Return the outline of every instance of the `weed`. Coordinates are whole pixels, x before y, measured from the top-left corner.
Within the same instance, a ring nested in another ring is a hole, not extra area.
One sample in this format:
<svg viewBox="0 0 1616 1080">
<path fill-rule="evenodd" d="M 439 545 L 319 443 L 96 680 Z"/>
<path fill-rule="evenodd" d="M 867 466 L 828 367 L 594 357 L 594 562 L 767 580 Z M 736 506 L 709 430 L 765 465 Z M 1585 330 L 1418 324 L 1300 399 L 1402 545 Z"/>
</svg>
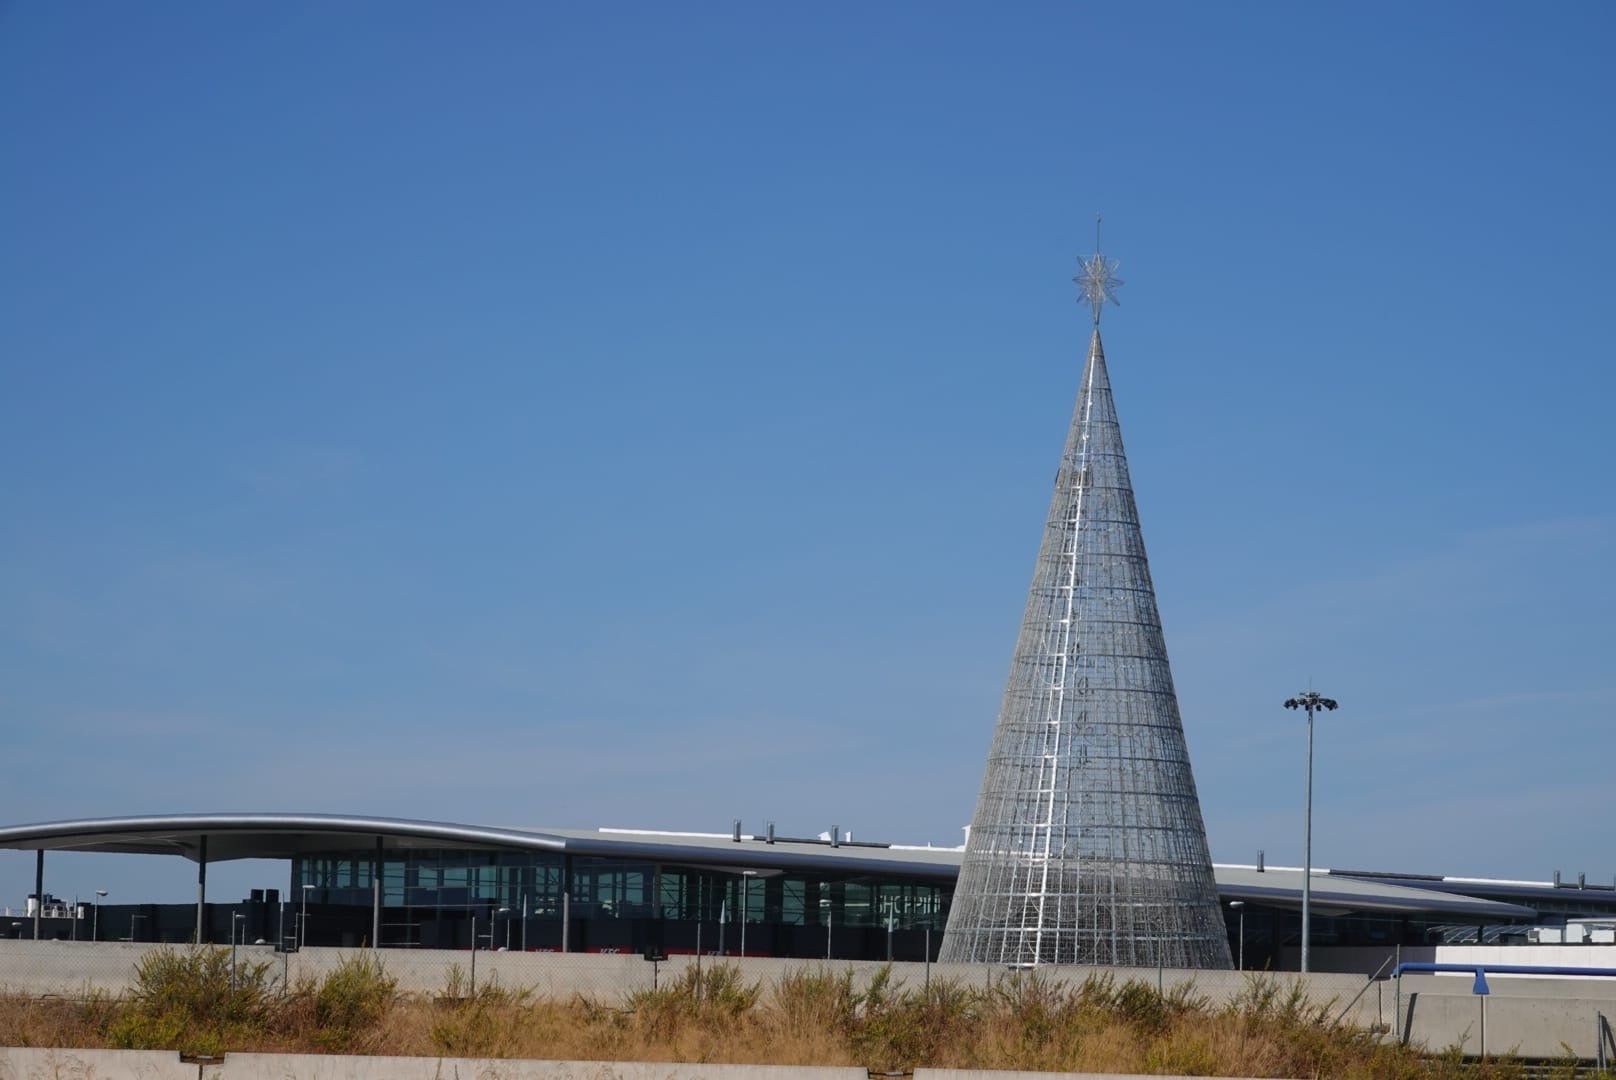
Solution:
<svg viewBox="0 0 1616 1080">
<path fill-rule="evenodd" d="M 341 958 L 337 967 L 324 976 L 309 996 L 314 1028 L 313 1040 L 316 1045 L 329 1051 L 350 1052 L 360 1049 L 393 1005 L 397 995 L 397 979 L 387 974 L 384 965 L 369 951 Z"/>
<path fill-rule="evenodd" d="M 243 964 L 232 985 L 227 949 L 194 949 L 152 952 L 138 965 L 132 993 L 122 999 L 91 994 L 81 1000 L 0 995 L 0 1045 L 153 1047 L 208 1054 L 234 1050 L 375 1051 L 400 1054 L 631 1061 L 760 1063 L 861 1066 L 879 1072 L 920 1068 L 1264 1076 L 1322 1076 L 1366 1080 L 1518 1080 L 1524 1067 L 1510 1056 L 1479 1062 L 1466 1059 L 1456 1047 L 1434 1057 L 1331 1022 L 1331 1007 L 1312 1002 L 1294 979 L 1254 974 L 1233 1003 L 1215 1008 L 1188 983 L 1162 994 L 1152 983 L 1097 975 L 1075 985 L 1043 971 L 1015 972 L 979 989 L 941 977 L 922 987 L 906 986 L 886 967 L 859 983 L 851 968 L 810 965 L 786 972 L 767 991 L 743 979 L 737 965 L 685 969 L 666 989 L 632 995 L 626 1008 L 592 999 L 546 1000 L 490 979 L 473 990 L 463 972 L 453 969 L 440 996 L 404 996 L 374 953 L 350 957 L 322 979 L 305 979 L 284 995 L 271 993 L 266 964 Z M 1568 1057 L 1563 1075 L 1577 1076 L 1577 1063 Z"/>
<path fill-rule="evenodd" d="M 232 1046 L 265 1037 L 272 1003 L 269 987 L 269 963 L 251 961 L 232 966 L 229 949 L 194 946 L 181 950 L 163 948 L 147 952 L 135 966 L 135 985 L 126 1005 L 109 1026 L 108 1039 L 116 1048 L 165 1049 L 200 1055 L 220 1054 Z"/>
</svg>

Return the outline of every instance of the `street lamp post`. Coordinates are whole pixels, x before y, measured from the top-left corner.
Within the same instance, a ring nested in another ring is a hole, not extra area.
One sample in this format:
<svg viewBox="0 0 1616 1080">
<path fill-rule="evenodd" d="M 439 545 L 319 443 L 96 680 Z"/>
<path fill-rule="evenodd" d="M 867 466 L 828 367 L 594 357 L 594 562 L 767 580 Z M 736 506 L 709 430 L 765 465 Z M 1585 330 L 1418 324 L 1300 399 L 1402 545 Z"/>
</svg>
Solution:
<svg viewBox="0 0 1616 1080">
<path fill-rule="evenodd" d="M 830 960 L 832 951 L 832 911 L 831 900 L 827 898 L 819 900 L 819 905 L 825 916 L 826 932 L 826 959 Z"/>
<path fill-rule="evenodd" d="M 510 951 L 510 944 L 511 932 L 510 917 L 511 910 L 508 906 L 499 908 L 496 914 L 505 918 L 506 926 L 506 930 L 504 951 Z M 491 921 L 490 932 L 490 949 L 492 952 L 493 947 L 492 936 L 493 927 Z"/>
<path fill-rule="evenodd" d="M 1301 947 L 1300 969 L 1303 974 L 1309 972 L 1311 849 L 1312 768 L 1314 733 L 1314 713 L 1320 711 L 1332 711 L 1338 708 L 1337 702 L 1310 689 L 1285 701 L 1283 706 L 1289 709 L 1302 709 L 1307 712 L 1308 722 L 1305 810 L 1304 859 L 1302 886 Z"/>
<path fill-rule="evenodd" d="M 232 990 L 236 989 L 237 983 L 237 955 L 238 929 L 245 920 L 245 915 L 233 910 L 230 931 L 231 952 L 230 957 L 230 986 Z"/>
<path fill-rule="evenodd" d="M 1238 913 L 1238 949 L 1237 970 L 1243 971 L 1244 967 L 1243 959 L 1244 955 L 1244 902 L 1239 900 L 1232 900 L 1228 905 Z"/>
<path fill-rule="evenodd" d="M 108 890 L 103 889 L 99 889 L 94 892 L 97 898 L 92 916 L 92 941 L 98 941 L 98 924 L 99 908 L 103 900 L 108 894 Z"/>
<path fill-rule="evenodd" d="M 306 944 L 307 906 L 309 892 L 316 887 L 312 884 L 304 884 L 301 888 L 299 924 L 299 934 L 298 945 L 300 952 Z"/>
</svg>

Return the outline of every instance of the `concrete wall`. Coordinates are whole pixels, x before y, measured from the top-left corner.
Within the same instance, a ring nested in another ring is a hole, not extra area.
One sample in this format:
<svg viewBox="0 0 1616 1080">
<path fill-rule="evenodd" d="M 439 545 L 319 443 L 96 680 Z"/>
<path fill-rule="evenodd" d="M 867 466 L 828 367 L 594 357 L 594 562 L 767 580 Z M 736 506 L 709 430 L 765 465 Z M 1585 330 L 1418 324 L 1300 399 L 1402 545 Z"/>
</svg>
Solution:
<svg viewBox="0 0 1616 1080">
<path fill-rule="evenodd" d="M 696 956 L 680 955 L 655 965 L 631 954 L 485 952 L 442 950 L 382 949 L 377 955 L 405 992 L 443 994 L 455 978 L 464 989 L 474 973 L 478 986 L 496 978 L 501 986 L 529 988 L 542 997 L 583 997 L 619 1005 L 628 994 L 671 982 L 697 963 Z M 0 989 L 26 993 L 80 995 L 89 987 L 114 994 L 128 991 L 136 962 L 148 951 L 171 946 L 116 942 L 0 941 Z M 1168 990 L 1185 982 L 1216 1004 L 1246 990 L 1249 973 L 1163 969 L 1043 968 L 1040 977 L 1076 984 L 1093 975 L 1109 976 L 1119 981 L 1134 979 Z M 267 946 L 240 946 L 239 961 L 268 963 L 272 977 L 289 985 L 328 973 L 355 950 L 308 948 L 299 953 L 279 954 Z M 782 974 L 825 966 L 838 972 L 850 969 L 861 983 L 887 965 L 881 963 L 707 956 L 701 964 L 734 963 L 748 982 L 774 983 Z M 1005 968 L 991 966 L 894 963 L 893 976 L 906 986 L 919 986 L 929 979 L 952 979 L 977 988 L 1010 974 Z M 1310 996 L 1319 1001 L 1339 1000 L 1343 1005 L 1367 984 L 1359 975 L 1314 974 L 1304 978 Z M 1302 977 L 1283 973 L 1275 977 L 1288 982 Z"/>
<path fill-rule="evenodd" d="M 477 1080 L 868 1080 L 865 1068 L 624 1062 L 598 1062 L 268 1054 L 230 1054 L 218 1063 L 182 1063 L 173 1052 L 92 1050 L 88 1051 L 0 1048 L 0 1080 L 289 1080 L 442 1080 L 447 1077 L 473 1077 Z M 1035 1073 L 1005 1071 L 919 1069 L 914 1080 L 1115 1080 L 1115 1074 Z"/>
<path fill-rule="evenodd" d="M 103 942 L 98 943 L 19 940 L 0 940 L 0 990 L 36 994 L 80 994 L 89 987 L 115 994 L 127 990 L 136 963 L 146 952 L 166 946 L 137 943 Z"/>
<path fill-rule="evenodd" d="M 1616 977 L 1487 975 L 1490 992 L 1484 1007 L 1480 997 L 1472 994 L 1473 974 L 1408 975 L 1395 982 L 1377 981 L 1367 993 L 1379 1002 L 1374 1012 L 1390 1031 L 1434 1052 L 1456 1045 L 1471 1055 L 1486 1050 L 1487 1054 L 1514 1050 L 1525 1057 L 1560 1057 L 1569 1050 L 1582 1058 L 1596 1057 L 1598 1017 L 1602 1014 L 1616 1024 Z M 1389 973 L 1395 961 L 1509 965 L 1540 965 L 1616 969 L 1616 945 L 1520 945 L 1490 946 L 1458 945 L 1391 948 L 1314 948 L 1311 957 L 1318 965 L 1337 970 Z M 1363 1027 L 1373 1024 L 1368 1009 L 1357 1007 L 1352 1018 Z"/>
<path fill-rule="evenodd" d="M 1137 1074 L 1116 1074 L 1029 1072 L 994 1070 L 949 1070 L 920 1068 L 914 1071 L 912 1080 L 1036 1080 L 1050 1080 L 1054 1078 L 1080 1078 L 1084 1080 L 1137 1080 Z M 1192 1080 L 1188 1077 L 1154 1074 L 1157 1080 Z"/>
<path fill-rule="evenodd" d="M 203 1068 L 200 1080 L 364 1080 L 442 1080 L 453 1076 L 481 1080 L 869 1080 L 864 1068 L 680 1063 L 549 1061 L 506 1059 L 475 1059 L 266 1054 L 228 1054 L 222 1063 Z"/>
<path fill-rule="evenodd" d="M 1599 1015 L 1616 1020 L 1616 979 L 1565 979 L 1488 975 L 1489 995 L 1473 995 L 1471 974 L 1455 975 L 1406 975 L 1388 987 L 1393 995 L 1394 1033 L 1433 1052 L 1457 1045 L 1467 1054 L 1512 1052 L 1529 1057 L 1563 1057 L 1569 1052 L 1584 1059 L 1597 1056 Z"/>
<path fill-rule="evenodd" d="M 1570 945 L 1524 945 L 1502 946 L 1448 945 L 1435 947 L 1432 959 L 1440 963 L 1448 963 L 1563 966 L 1581 968 L 1616 968 L 1616 945 L 1574 944 Z"/>
<path fill-rule="evenodd" d="M 198 1080 L 198 1065 L 181 1063 L 178 1053 L 169 1051 L 93 1050 L 72 1050 L 0 1047 L 0 1080 Z"/>
<path fill-rule="evenodd" d="M 1567 945 L 1473 945 L 1354 947 L 1315 947 L 1310 952 L 1311 963 L 1315 970 L 1387 975 L 1396 962 L 1425 962 L 1563 966 L 1583 968 L 1616 968 L 1616 945 L 1598 944 Z M 1281 959 L 1295 964 L 1296 949 L 1281 950 Z"/>
</svg>

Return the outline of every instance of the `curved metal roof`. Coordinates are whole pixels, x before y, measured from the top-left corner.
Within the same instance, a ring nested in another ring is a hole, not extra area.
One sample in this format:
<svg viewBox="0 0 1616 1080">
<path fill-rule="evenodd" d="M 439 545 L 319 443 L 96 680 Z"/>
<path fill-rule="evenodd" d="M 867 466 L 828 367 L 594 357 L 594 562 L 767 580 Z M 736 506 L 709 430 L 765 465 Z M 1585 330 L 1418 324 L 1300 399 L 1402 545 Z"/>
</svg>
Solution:
<svg viewBox="0 0 1616 1080">
<path fill-rule="evenodd" d="M 208 837 L 208 862 L 248 858 L 290 858 L 295 855 L 370 847 L 381 836 L 392 848 L 491 847 L 563 851 L 565 842 L 538 832 L 396 818 L 323 814 L 257 813 L 151 815 L 50 822 L 0 828 L 0 848 L 178 855 L 195 860 L 199 857 L 202 836 Z"/>
<path fill-rule="evenodd" d="M 574 855 L 638 859 L 730 870 L 789 870 L 902 875 L 951 884 L 959 873 L 962 850 L 783 839 L 770 843 L 759 837 L 655 832 L 556 830 L 482 826 L 375 816 L 286 813 L 226 813 L 153 815 L 62 821 L 0 827 L 0 849 L 168 854 L 196 860 L 206 835 L 209 862 L 248 858 L 288 859 L 300 855 L 371 850 L 379 838 L 386 849 L 488 848 L 547 851 Z M 1536 917 L 1532 908 L 1452 892 L 1316 872 L 1310 889 L 1316 910 L 1430 914 L 1502 922 Z M 1214 865 L 1219 898 L 1285 908 L 1300 906 L 1300 870 Z"/>
<path fill-rule="evenodd" d="M 905 849 L 864 843 L 835 846 L 820 841 L 782 840 L 771 844 L 751 836 L 738 843 L 725 836 L 494 827 L 371 816 L 277 813 L 157 815 L 50 822 L 0 828 L 0 849 L 167 854 L 199 859 L 202 836 L 207 836 L 208 863 L 248 858 L 283 858 L 328 852 L 370 850 L 380 838 L 387 849 L 466 848 L 551 851 L 575 855 L 654 860 L 736 869 L 856 870 L 924 877 L 950 883 L 958 873 L 958 853 L 943 849 Z M 942 862 L 925 856 L 944 855 Z"/>
<path fill-rule="evenodd" d="M 1439 914 L 1457 919 L 1505 922 L 1537 916 L 1535 909 L 1478 897 L 1341 876 L 1317 869 L 1312 875 L 1310 886 L 1312 909 L 1320 914 L 1354 912 Z M 1215 865 L 1214 870 L 1221 900 L 1239 900 L 1272 907 L 1299 908 L 1302 876 L 1300 869 L 1285 868 L 1256 869 L 1252 867 Z"/>
</svg>

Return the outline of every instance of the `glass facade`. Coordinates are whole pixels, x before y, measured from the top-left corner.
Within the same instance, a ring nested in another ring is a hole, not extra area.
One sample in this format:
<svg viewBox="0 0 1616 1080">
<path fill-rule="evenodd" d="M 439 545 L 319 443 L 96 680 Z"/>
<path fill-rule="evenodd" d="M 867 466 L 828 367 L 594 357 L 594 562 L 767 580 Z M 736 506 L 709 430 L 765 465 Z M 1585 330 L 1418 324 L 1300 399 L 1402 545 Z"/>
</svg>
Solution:
<svg viewBox="0 0 1616 1080">
<path fill-rule="evenodd" d="M 563 865 L 561 855 L 542 852 L 503 852 L 459 850 L 412 850 L 386 852 L 381 861 L 382 901 L 384 908 L 430 908 L 450 911 L 507 907 L 518 911 L 525 901 L 531 914 L 559 914 Z M 310 902 L 371 907 L 375 856 L 369 853 L 337 853 L 293 859 L 292 896 L 297 896 L 305 886 L 313 886 Z"/>
<path fill-rule="evenodd" d="M 296 907 L 292 929 L 306 944 L 354 946 L 368 942 L 375 875 L 379 864 L 382 912 L 381 945 L 392 947 L 469 947 L 474 935 L 481 946 L 582 951 L 738 951 L 743 921 L 750 954 L 790 956 L 886 956 L 917 960 L 940 943 L 952 886 L 925 879 L 857 874 L 834 875 L 766 869 L 741 871 L 595 856 L 567 856 L 553 852 L 453 849 L 329 852 L 293 859 L 290 900 Z"/>
</svg>

